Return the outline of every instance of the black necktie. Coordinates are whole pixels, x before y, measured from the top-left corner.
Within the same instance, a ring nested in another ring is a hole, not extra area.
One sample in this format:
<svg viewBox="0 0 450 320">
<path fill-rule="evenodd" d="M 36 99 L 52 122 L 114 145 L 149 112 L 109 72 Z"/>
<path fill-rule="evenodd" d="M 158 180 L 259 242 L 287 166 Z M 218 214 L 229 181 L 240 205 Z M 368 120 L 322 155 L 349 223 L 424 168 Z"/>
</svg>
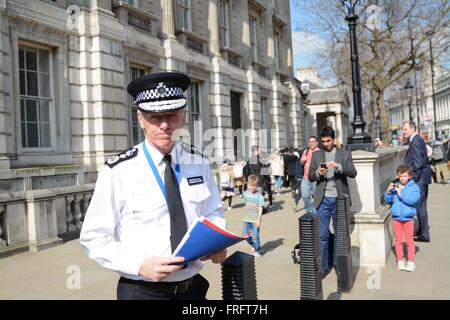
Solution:
<svg viewBox="0 0 450 320">
<path fill-rule="evenodd" d="M 170 238 L 171 242 L 172 253 L 176 248 L 183 237 L 187 231 L 186 220 L 178 183 L 176 176 L 171 166 L 171 154 L 166 154 L 163 159 L 166 166 L 164 174 L 164 180 L 167 199 L 167 203 L 170 216 L 170 226 L 171 234 Z"/>
</svg>

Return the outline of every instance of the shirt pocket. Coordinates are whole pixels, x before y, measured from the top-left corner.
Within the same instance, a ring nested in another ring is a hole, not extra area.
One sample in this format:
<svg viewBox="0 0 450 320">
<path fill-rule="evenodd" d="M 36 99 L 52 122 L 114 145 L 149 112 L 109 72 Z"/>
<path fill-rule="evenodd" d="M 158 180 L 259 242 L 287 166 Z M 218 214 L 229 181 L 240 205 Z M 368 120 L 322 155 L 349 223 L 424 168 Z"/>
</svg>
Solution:
<svg viewBox="0 0 450 320">
<path fill-rule="evenodd" d="M 205 183 L 200 183 L 202 184 L 191 185 L 187 187 L 187 198 L 190 203 L 194 208 L 196 212 L 197 216 L 201 215 L 202 203 L 206 200 L 211 196 L 211 193 L 209 189 Z"/>
</svg>

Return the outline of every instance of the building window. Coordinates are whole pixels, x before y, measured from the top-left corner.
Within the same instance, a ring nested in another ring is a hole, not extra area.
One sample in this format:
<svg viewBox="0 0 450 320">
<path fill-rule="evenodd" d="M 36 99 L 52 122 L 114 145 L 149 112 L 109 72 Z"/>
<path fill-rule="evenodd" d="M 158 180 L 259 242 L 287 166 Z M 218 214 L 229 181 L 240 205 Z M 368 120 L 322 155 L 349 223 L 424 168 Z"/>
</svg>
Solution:
<svg viewBox="0 0 450 320">
<path fill-rule="evenodd" d="M 263 145 L 265 149 L 270 150 L 271 148 L 271 126 L 270 109 L 267 108 L 267 98 L 263 97 L 262 96 L 260 101 L 261 105 L 261 129 L 266 131 L 262 131 L 263 134 L 262 139 Z"/>
<path fill-rule="evenodd" d="M 122 0 L 123 3 L 126 3 L 132 6 L 139 8 L 139 0 Z"/>
<path fill-rule="evenodd" d="M 202 124 L 201 111 L 200 86 L 198 82 L 192 82 L 190 86 L 189 95 L 189 120 L 191 140 L 191 144 L 195 145 L 202 148 Z"/>
<path fill-rule="evenodd" d="M 222 0 L 220 0 L 220 6 L 219 10 L 220 18 L 219 24 L 220 32 L 220 47 L 223 48 L 228 48 L 229 46 L 229 28 L 228 24 L 229 19 L 228 18 L 228 1 Z"/>
<path fill-rule="evenodd" d="M 127 4 L 134 7 L 139 8 L 139 0 L 113 0 L 112 3 L 113 7 L 115 5 L 117 5 Z"/>
<path fill-rule="evenodd" d="M 257 60 L 257 26 L 256 21 L 254 18 L 250 17 L 249 21 L 250 31 L 250 46 L 251 58 L 252 62 L 256 62 Z"/>
<path fill-rule="evenodd" d="M 279 34 L 278 32 L 274 32 L 274 58 L 275 62 L 276 70 L 279 70 L 280 63 L 279 58 L 280 60 L 279 38 Z"/>
<path fill-rule="evenodd" d="M 261 129 L 267 129 L 267 125 L 266 120 L 267 122 L 266 109 L 266 100 L 265 98 L 261 98 L 260 102 L 261 104 Z"/>
<path fill-rule="evenodd" d="M 138 108 L 134 105 L 132 99 L 131 102 L 131 113 L 132 139 L 133 145 L 136 145 L 143 141 L 144 141 L 144 134 L 142 129 L 141 128 L 137 118 L 137 112 Z M 130 69 L 130 81 L 131 81 L 146 74 L 146 70 L 138 67 L 131 66 Z"/>
<path fill-rule="evenodd" d="M 51 121 L 52 114 L 51 109 L 53 104 L 51 88 L 51 71 L 50 58 L 51 54 L 49 50 L 19 45 L 19 70 L 20 92 L 20 112 L 21 122 L 22 144 L 22 148 L 50 148 L 52 143 L 51 138 Z"/>
<path fill-rule="evenodd" d="M 190 0 L 177 0 L 177 28 L 181 30 L 182 29 L 189 30 L 187 31 L 192 31 L 191 28 L 191 17 L 190 4 Z"/>
</svg>

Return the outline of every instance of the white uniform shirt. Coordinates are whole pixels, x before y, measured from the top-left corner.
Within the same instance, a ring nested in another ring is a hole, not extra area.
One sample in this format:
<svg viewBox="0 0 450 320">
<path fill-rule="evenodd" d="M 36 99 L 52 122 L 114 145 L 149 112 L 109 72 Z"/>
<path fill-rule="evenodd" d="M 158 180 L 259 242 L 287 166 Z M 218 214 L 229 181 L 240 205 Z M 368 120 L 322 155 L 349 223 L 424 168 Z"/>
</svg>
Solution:
<svg viewBox="0 0 450 320">
<path fill-rule="evenodd" d="M 112 168 L 105 166 L 99 175 L 91 201 L 84 220 L 80 236 L 80 241 L 88 256 L 107 268 L 116 271 L 123 276 L 130 279 L 152 281 L 138 275 L 140 267 L 145 259 L 153 256 L 168 257 L 172 255 L 170 240 L 170 217 L 165 198 L 145 156 L 142 143 L 137 146 L 138 152 L 137 156 L 117 164 Z M 180 191 L 188 227 L 200 216 L 205 216 L 222 227 L 226 224 L 223 218 L 223 209 L 216 184 L 212 176 L 208 161 L 199 155 L 191 153 L 190 147 L 178 141 L 171 153 L 173 170 L 178 162 L 180 166 Z M 187 279 L 198 273 L 204 263 L 198 260 L 188 264 L 187 268 L 172 273 L 163 281 L 179 281 Z M 163 181 L 165 164 L 162 160 L 164 155 L 145 141 L 150 155 Z"/>
</svg>

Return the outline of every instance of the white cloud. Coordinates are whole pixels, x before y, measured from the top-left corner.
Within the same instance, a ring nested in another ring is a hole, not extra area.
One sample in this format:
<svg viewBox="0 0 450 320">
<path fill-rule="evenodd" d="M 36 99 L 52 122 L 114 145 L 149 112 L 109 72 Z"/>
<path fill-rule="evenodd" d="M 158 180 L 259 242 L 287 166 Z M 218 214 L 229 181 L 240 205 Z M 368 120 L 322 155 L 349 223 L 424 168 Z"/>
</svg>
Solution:
<svg viewBox="0 0 450 320">
<path fill-rule="evenodd" d="M 318 53 L 322 53 L 327 49 L 326 40 L 322 38 L 315 34 L 307 32 L 300 31 L 292 32 L 293 53 L 294 57 L 294 64 L 296 68 L 299 66 L 305 66 L 313 64 L 316 62 Z"/>
</svg>

